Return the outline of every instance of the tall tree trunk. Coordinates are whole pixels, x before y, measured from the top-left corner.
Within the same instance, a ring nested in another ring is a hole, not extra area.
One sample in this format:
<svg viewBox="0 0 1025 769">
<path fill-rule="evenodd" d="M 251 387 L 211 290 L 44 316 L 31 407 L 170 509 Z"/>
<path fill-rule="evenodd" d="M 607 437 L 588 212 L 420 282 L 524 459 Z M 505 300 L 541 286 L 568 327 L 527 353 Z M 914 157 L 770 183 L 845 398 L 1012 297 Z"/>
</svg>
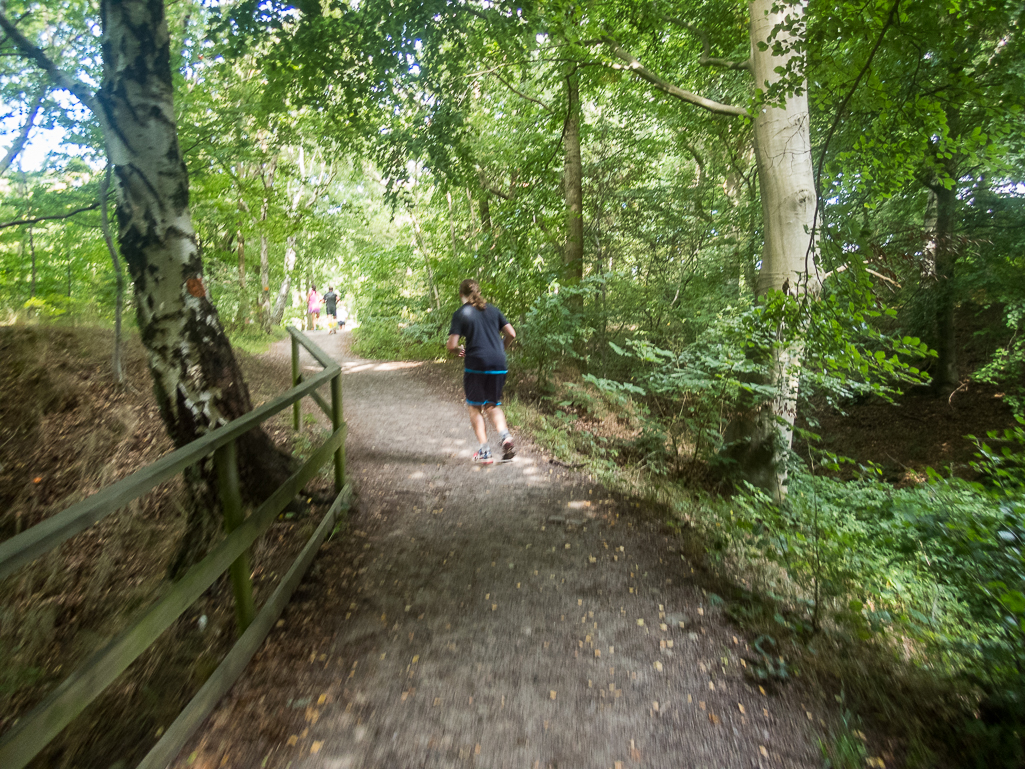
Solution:
<svg viewBox="0 0 1025 769">
<path fill-rule="evenodd" d="M 812 239 L 815 225 L 816 197 L 810 139 L 807 88 L 800 93 L 787 96 L 785 107 L 766 106 L 759 111 L 754 121 L 755 153 L 762 206 L 764 239 L 761 268 L 755 286 L 759 297 L 774 289 L 801 294 L 818 292 L 815 267 L 816 248 Z M 727 431 L 728 455 L 737 461 L 742 476 L 780 501 L 786 496 L 785 455 L 791 447 L 802 349 L 801 343 L 780 344 L 773 350 L 769 368 L 769 383 L 777 390 L 774 400 L 739 416 Z M 750 4 L 751 65 L 755 83 L 762 89 L 780 80 L 776 68 L 786 68 L 796 42 L 783 31 L 774 39 L 790 52 L 781 57 L 773 56 L 770 36 L 786 15 L 801 14 L 801 5 L 778 6 L 773 0 L 753 0 Z"/>
<path fill-rule="evenodd" d="M 241 220 L 238 224 L 236 236 L 237 242 L 237 256 L 239 299 L 238 307 L 236 311 L 235 326 L 240 327 L 244 326 L 247 318 L 246 290 L 247 286 L 245 266 L 245 239 Z"/>
<path fill-rule="evenodd" d="M 479 205 L 479 214 L 482 232 L 487 233 L 489 236 L 492 232 L 492 221 L 490 211 L 489 194 L 484 190 Z"/>
<path fill-rule="evenodd" d="M 457 243 L 456 225 L 453 200 L 451 192 L 447 192 L 446 195 L 448 205 L 452 251 L 453 258 L 457 260 L 459 255 Z"/>
<path fill-rule="evenodd" d="M 282 321 L 287 300 L 291 286 L 291 273 L 295 266 L 297 256 L 295 248 L 295 236 L 289 236 L 286 242 L 285 263 L 284 262 L 285 275 L 278 292 L 271 316 L 271 325 L 279 325 Z"/>
<path fill-rule="evenodd" d="M 413 228 L 414 236 L 414 247 L 421 252 L 424 260 L 429 286 L 433 294 L 435 301 L 436 309 L 440 312 L 442 308 L 440 296 L 435 280 L 429 257 L 429 253 L 423 241 L 422 232 L 419 222 L 412 205 L 407 208 Z"/>
<path fill-rule="evenodd" d="M 574 62 L 568 65 L 566 76 L 567 114 L 564 129 L 564 172 L 563 187 L 566 210 L 566 239 L 563 260 L 563 280 L 568 285 L 576 285 L 583 278 L 583 221 L 582 166 L 580 138 L 580 117 L 579 72 Z"/>
<path fill-rule="evenodd" d="M 949 392 L 958 386 L 957 354 L 954 315 L 956 300 L 954 289 L 955 266 L 957 254 L 953 238 L 954 220 L 957 204 L 956 189 L 938 185 L 934 190 L 936 197 L 935 242 L 935 276 L 936 282 L 935 345 L 938 355 L 933 381 L 934 389 L 940 392 Z"/>
<path fill-rule="evenodd" d="M 170 65 L 170 43 L 163 3 L 158 0 L 102 0 L 104 84 L 97 97 L 115 183 L 119 245 L 135 289 L 137 319 L 143 344 L 147 349 L 155 396 L 165 425 L 175 445 L 181 446 L 251 410 L 253 402 L 204 282 L 202 260 L 190 216 L 187 172 L 178 146 Z M 259 428 L 237 442 L 243 486 L 251 500 L 264 500 L 288 473 L 290 463 Z M 195 502 L 186 536 L 171 568 L 174 573 L 200 556 L 217 522 L 212 514 L 218 509 L 211 464 L 207 461 L 189 479 Z"/>
<path fill-rule="evenodd" d="M 111 167 L 108 161 L 100 186 L 100 198 L 101 230 L 111 258 L 115 275 L 116 293 L 114 339 L 112 355 L 112 368 L 115 379 L 118 384 L 124 384 L 125 378 L 121 355 L 122 341 L 122 320 L 124 300 L 124 277 L 121 265 L 110 230 L 107 206 L 107 201 L 111 172 Z"/>
<path fill-rule="evenodd" d="M 37 289 L 37 262 L 34 244 L 33 228 L 30 225 L 27 229 L 27 240 L 31 263 L 31 290 L 30 295 L 32 298 L 36 297 Z"/>
<path fill-rule="evenodd" d="M 277 155 L 270 162 L 264 166 L 261 172 L 264 190 L 260 213 L 260 287 L 259 308 L 258 312 L 261 324 L 265 331 L 269 333 L 271 325 L 270 280 L 269 239 L 266 230 L 266 222 L 268 217 L 270 197 L 274 182 L 274 177 L 277 161 Z"/>
</svg>

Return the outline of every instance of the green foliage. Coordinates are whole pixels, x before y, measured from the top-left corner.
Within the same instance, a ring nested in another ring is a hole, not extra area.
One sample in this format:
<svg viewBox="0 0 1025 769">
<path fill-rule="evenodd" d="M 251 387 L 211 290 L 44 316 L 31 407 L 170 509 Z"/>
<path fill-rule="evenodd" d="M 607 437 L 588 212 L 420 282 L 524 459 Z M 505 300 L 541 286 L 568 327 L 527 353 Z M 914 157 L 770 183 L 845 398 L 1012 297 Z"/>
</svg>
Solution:
<svg viewBox="0 0 1025 769">
<path fill-rule="evenodd" d="M 835 728 L 831 729 L 826 740 L 819 740 L 819 746 L 823 761 L 823 769 L 863 769 L 869 756 L 865 743 L 865 737 L 860 728 L 860 719 L 849 710 L 845 710 L 841 716 L 840 721 Z"/>
<path fill-rule="evenodd" d="M 1019 467 L 1022 455 L 981 445 L 975 468 L 995 482 L 990 485 L 931 474 L 927 484 L 899 490 L 869 478 L 848 482 L 802 474 L 792 478 L 790 495 L 783 505 L 775 504 L 753 488 L 714 508 L 710 525 L 720 552 L 774 563 L 788 575 L 787 583 L 770 589 L 792 591 L 785 602 L 802 611 L 804 623 L 777 614 L 777 622 L 799 636 L 827 626 L 864 642 L 874 638 L 910 638 L 918 649 L 914 661 L 950 681 L 962 681 L 975 687 L 983 707 L 996 714 L 989 721 L 970 727 L 971 738 L 964 749 L 1017 765 L 1023 745 L 1025 680 L 1025 492 Z M 1025 439 L 1020 429 L 1010 433 L 1019 449 Z"/>
<path fill-rule="evenodd" d="M 229 333 L 230 342 L 235 349 L 240 349 L 253 356 L 265 354 L 273 343 L 286 339 L 289 335 L 284 327 L 273 327 L 269 333 L 265 332 L 258 326 L 253 323 L 239 328 L 232 329 Z"/>
<path fill-rule="evenodd" d="M 436 327 L 432 329 L 404 323 L 401 318 L 376 316 L 361 322 L 360 326 L 353 330 L 353 352 L 362 357 L 383 360 L 435 360 L 444 356 L 446 336 L 442 336 Z"/>
<path fill-rule="evenodd" d="M 526 313 L 519 338 L 516 365 L 524 372 L 535 376 L 538 391 L 546 395 L 552 391 L 553 374 L 568 364 L 582 359 L 581 352 L 591 333 L 585 320 L 583 305 L 585 300 L 594 296 L 597 280 L 586 280 L 575 286 L 553 286 L 535 300 Z"/>
</svg>

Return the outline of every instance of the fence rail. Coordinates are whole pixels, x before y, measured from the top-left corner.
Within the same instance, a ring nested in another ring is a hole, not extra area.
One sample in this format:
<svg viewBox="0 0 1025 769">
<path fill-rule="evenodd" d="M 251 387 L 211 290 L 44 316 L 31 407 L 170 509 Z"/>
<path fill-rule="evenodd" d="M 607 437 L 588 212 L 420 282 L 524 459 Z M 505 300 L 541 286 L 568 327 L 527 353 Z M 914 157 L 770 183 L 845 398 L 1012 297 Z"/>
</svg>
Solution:
<svg viewBox="0 0 1025 769">
<path fill-rule="evenodd" d="M 79 714 L 170 626 L 226 570 L 231 574 L 240 637 L 210 678 L 139 765 L 139 769 L 161 769 L 169 763 L 244 669 L 274 624 L 317 551 L 352 497 L 351 487 L 345 484 L 344 443 L 346 432 L 342 410 L 341 368 L 297 329 L 290 328 L 294 387 L 283 395 L 157 461 L 0 545 L 0 580 L 190 466 L 213 454 L 228 534 L 203 560 L 194 566 L 129 628 L 95 653 L 0 739 L 0 766 L 9 769 L 23 769 L 72 719 Z M 310 394 L 332 419 L 333 432 L 311 457 L 248 517 L 244 518 L 238 481 L 236 439 L 289 406 L 293 406 L 294 426 L 299 429 L 299 401 Z M 249 549 L 294 497 L 333 458 L 336 498 L 295 561 L 258 614 L 254 612 L 248 555 Z M 310 378 L 301 377 L 298 366 L 300 345 L 325 369 Z M 315 391 L 330 383 L 330 404 Z"/>
</svg>

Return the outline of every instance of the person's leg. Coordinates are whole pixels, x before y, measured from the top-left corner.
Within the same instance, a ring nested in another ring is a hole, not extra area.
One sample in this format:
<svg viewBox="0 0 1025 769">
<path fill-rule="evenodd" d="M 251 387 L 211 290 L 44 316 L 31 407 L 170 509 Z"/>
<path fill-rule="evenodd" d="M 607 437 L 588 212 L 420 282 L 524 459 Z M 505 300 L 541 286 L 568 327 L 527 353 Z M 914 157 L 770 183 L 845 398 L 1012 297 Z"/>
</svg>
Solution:
<svg viewBox="0 0 1025 769">
<path fill-rule="evenodd" d="M 501 407 L 496 405 L 489 405 L 485 407 L 493 425 L 497 432 L 501 435 L 508 432 L 508 428 L 505 416 Z"/>
<path fill-rule="evenodd" d="M 482 446 L 487 443 L 487 432 L 485 419 L 481 408 L 473 405 L 468 405 L 468 410 L 471 424 L 478 441 Z"/>
</svg>

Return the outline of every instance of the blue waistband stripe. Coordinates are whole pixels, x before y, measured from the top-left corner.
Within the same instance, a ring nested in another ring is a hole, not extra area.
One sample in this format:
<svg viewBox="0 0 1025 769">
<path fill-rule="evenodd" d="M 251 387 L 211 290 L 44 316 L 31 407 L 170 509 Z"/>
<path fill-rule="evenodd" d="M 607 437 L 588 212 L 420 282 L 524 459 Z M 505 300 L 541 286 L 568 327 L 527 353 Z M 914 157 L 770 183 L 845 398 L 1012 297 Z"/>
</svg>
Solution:
<svg viewBox="0 0 1025 769">
<path fill-rule="evenodd" d="M 496 370 L 480 371 L 476 370 L 464 369 L 464 373 L 479 374 L 496 375 L 503 374 L 507 374 L 507 370 Z"/>
</svg>

